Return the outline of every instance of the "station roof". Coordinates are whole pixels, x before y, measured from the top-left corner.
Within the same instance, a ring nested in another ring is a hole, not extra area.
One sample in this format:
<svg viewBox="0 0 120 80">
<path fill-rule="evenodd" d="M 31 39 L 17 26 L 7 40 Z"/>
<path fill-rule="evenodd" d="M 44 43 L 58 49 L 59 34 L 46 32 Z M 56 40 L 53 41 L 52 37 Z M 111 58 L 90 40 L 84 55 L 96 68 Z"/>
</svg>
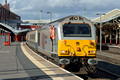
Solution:
<svg viewBox="0 0 120 80">
<path fill-rule="evenodd" d="M 104 15 L 101 16 L 101 21 L 103 22 L 107 22 L 113 19 L 120 17 L 120 10 L 119 9 L 115 9 L 109 12 Z M 100 21 L 100 17 L 98 17 L 94 19 L 93 18 L 92 22 L 97 23 L 101 22 Z"/>
<path fill-rule="evenodd" d="M 6 28 L 11 31 L 15 34 L 17 34 L 28 31 L 27 29 L 22 30 L 18 30 L 14 29 L 10 26 L 4 23 L 0 23 L 0 25 Z"/>
</svg>

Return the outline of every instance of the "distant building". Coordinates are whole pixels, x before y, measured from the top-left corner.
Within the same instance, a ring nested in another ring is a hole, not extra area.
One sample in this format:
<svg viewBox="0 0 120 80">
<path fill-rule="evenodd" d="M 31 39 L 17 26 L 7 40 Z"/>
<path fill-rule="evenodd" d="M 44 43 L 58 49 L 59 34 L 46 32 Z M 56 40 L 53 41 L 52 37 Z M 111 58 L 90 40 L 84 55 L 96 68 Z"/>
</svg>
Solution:
<svg viewBox="0 0 120 80">
<path fill-rule="evenodd" d="M 37 28 L 45 25 L 49 23 L 51 21 L 49 20 L 22 20 L 23 23 L 19 26 L 19 27 L 23 29 L 23 28 L 26 29 L 32 29 L 33 30 Z"/>
<path fill-rule="evenodd" d="M 21 17 L 14 13 L 10 11 L 10 6 L 7 2 L 7 0 L 5 0 L 5 5 L 0 4 L 0 21 L 1 23 L 5 23 L 11 26 L 12 28 L 17 29 L 18 24 L 19 26 L 19 22 L 21 18 Z"/>
<path fill-rule="evenodd" d="M 19 16 L 16 14 L 10 11 L 10 8 L 8 3 L 7 5 L 7 0 L 5 0 L 5 5 L 0 4 L 0 21 L 3 22 L 10 20 L 20 20 L 20 16 Z"/>
<path fill-rule="evenodd" d="M 5 5 L 0 4 L 0 34 L 9 33 L 11 37 L 11 41 L 18 41 L 25 40 L 25 36 L 28 31 L 29 30 L 20 30 L 18 27 L 22 21 L 21 22 L 21 17 L 11 11 L 10 10 L 10 6 L 7 2 L 7 0 L 5 0 Z"/>
</svg>

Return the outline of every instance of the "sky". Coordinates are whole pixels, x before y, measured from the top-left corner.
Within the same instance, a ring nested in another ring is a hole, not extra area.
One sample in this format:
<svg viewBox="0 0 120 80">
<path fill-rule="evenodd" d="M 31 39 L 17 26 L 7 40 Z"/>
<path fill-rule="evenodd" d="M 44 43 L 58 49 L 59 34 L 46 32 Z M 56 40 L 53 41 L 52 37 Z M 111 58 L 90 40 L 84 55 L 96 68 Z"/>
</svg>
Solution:
<svg viewBox="0 0 120 80">
<path fill-rule="evenodd" d="M 8 0 L 8 2 L 10 5 L 10 10 L 20 16 L 21 16 L 22 21 L 23 20 L 33 20 L 37 19 L 48 20 L 50 19 L 50 14 L 47 14 L 47 12 L 52 12 L 52 19 L 54 20 L 58 19 L 71 15 L 78 15 L 86 17 L 91 20 L 99 16 L 95 14 L 102 12 L 100 13 L 106 13 L 112 10 L 118 8 L 116 9 L 120 9 L 120 0 Z M 6 2 L 4 0 L 0 0 L 0 3 L 3 4 Z M 43 10 L 42 11 L 42 12 L 39 11 Z"/>
</svg>

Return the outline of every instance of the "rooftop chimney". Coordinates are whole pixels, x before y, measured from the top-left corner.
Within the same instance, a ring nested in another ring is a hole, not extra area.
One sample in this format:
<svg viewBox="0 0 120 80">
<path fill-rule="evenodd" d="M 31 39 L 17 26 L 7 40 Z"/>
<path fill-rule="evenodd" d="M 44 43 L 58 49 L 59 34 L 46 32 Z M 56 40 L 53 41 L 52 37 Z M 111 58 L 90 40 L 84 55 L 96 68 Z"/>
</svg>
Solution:
<svg viewBox="0 0 120 80">
<path fill-rule="evenodd" d="M 5 0 L 5 4 L 4 7 L 9 10 L 10 10 L 10 7 L 8 3 L 7 5 L 7 0 Z"/>
<path fill-rule="evenodd" d="M 5 5 L 7 5 L 7 0 L 5 0 Z"/>
</svg>

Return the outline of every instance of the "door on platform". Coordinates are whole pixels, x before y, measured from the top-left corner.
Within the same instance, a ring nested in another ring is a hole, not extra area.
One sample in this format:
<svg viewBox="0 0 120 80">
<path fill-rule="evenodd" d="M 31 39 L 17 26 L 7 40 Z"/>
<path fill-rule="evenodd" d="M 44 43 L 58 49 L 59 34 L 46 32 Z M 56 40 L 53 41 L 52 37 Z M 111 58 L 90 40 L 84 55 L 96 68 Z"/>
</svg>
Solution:
<svg viewBox="0 0 120 80">
<path fill-rule="evenodd" d="M 1 36 L 4 36 L 4 45 L 6 46 L 10 45 L 10 34 L 8 33 L 2 33 Z"/>
</svg>

